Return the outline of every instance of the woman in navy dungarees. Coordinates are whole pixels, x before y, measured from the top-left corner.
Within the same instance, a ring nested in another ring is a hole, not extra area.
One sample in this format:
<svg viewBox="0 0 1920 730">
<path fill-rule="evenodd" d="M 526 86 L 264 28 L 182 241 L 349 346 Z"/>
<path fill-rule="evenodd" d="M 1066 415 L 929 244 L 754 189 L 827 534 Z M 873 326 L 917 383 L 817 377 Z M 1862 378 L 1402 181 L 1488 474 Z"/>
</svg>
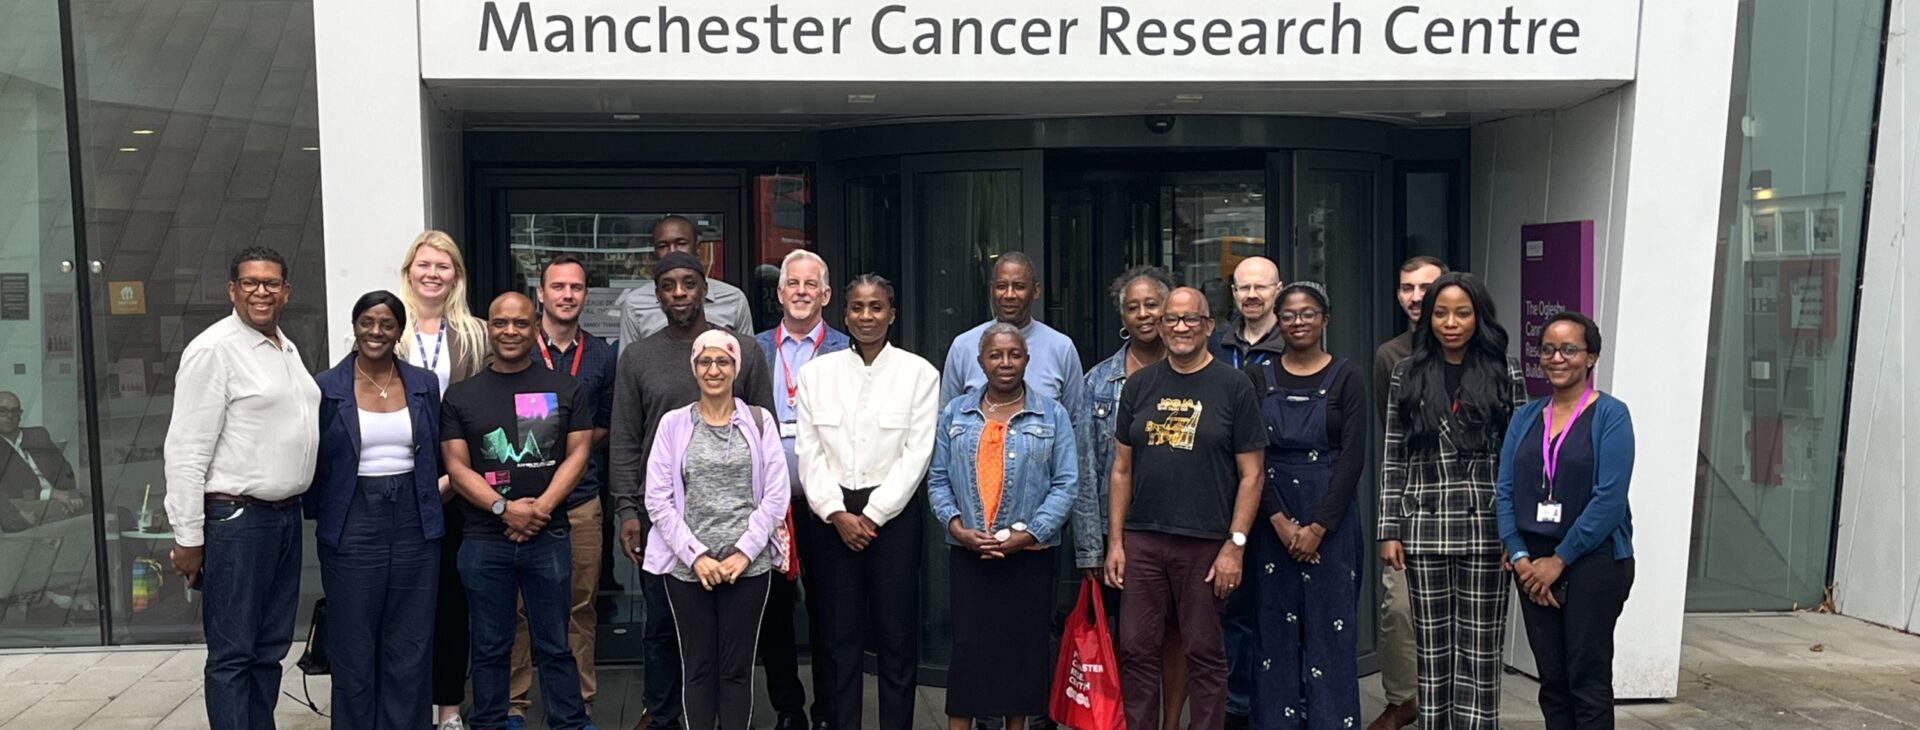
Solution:
<svg viewBox="0 0 1920 730">
<path fill-rule="evenodd" d="M 1278 317 L 1286 353 L 1252 371 L 1270 444 L 1265 453 L 1266 481 L 1260 512 L 1271 528 L 1254 530 L 1256 546 L 1246 570 L 1254 586 L 1257 621 L 1251 726 L 1255 728 L 1354 728 L 1360 721 L 1356 661 L 1358 577 L 1363 556 L 1355 491 L 1364 466 L 1368 406 L 1358 369 L 1324 351 L 1323 341 L 1329 314 L 1328 298 L 1318 283 L 1298 282 L 1281 291 Z"/>
</svg>

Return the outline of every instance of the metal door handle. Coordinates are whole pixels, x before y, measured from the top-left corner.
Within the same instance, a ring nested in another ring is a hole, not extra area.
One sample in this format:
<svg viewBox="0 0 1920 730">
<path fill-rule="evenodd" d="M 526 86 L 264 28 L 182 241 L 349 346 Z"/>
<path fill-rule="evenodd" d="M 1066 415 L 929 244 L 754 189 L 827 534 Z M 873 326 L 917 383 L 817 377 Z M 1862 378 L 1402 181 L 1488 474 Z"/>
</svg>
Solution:
<svg viewBox="0 0 1920 730">
<path fill-rule="evenodd" d="M 70 260 L 62 260 L 60 263 L 60 268 L 62 273 L 72 273 L 74 269 L 74 263 Z"/>
<path fill-rule="evenodd" d="M 91 260 L 89 268 L 91 273 L 98 274 L 102 273 L 104 268 L 103 263 L 99 260 Z"/>
</svg>

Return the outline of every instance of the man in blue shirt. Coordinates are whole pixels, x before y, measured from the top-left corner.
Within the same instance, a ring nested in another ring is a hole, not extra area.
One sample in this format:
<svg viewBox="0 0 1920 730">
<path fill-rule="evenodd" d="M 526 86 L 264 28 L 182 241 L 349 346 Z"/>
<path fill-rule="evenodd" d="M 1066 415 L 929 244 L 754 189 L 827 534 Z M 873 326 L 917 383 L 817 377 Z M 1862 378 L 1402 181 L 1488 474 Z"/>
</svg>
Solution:
<svg viewBox="0 0 1920 730">
<path fill-rule="evenodd" d="M 773 380 L 775 415 L 779 423 L 794 505 L 806 505 L 795 454 L 795 433 L 798 372 L 815 357 L 850 347 L 847 334 L 824 325 L 823 313 L 832 296 L 826 262 L 809 250 L 794 250 L 782 260 L 776 294 L 784 315 L 779 325 L 757 335 L 757 343 L 764 354 Z M 799 681 L 794 624 L 795 582 L 777 577 L 770 588 L 759 636 L 759 654 L 767 675 L 769 700 L 777 714 L 774 730 L 808 730 L 804 688 Z M 817 658 L 812 663 L 815 692 L 814 727 L 824 727 L 832 716 L 823 689 L 832 686 L 825 663 Z M 804 572 L 810 545 L 825 528 L 820 521 L 803 512 L 803 518 L 794 520 Z M 809 620 L 810 646 L 819 647 L 817 597 L 810 582 L 805 598 Z"/>
<path fill-rule="evenodd" d="M 593 436 L 588 467 L 563 504 L 567 511 L 570 531 L 572 571 L 570 581 L 568 642 L 578 668 L 583 703 L 590 713 L 596 693 L 595 646 L 597 619 L 594 604 L 605 552 L 601 495 L 606 461 L 604 449 L 610 426 L 616 351 L 611 344 L 582 330 L 578 321 L 585 304 L 588 287 L 584 265 L 574 257 L 562 255 L 547 262 L 542 269 L 538 295 L 542 310 L 531 365 L 572 376 L 585 393 L 592 412 Z M 524 727 L 533 677 L 524 606 L 518 618 L 510 678 L 509 727 Z"/>
<path fill-rule="evenodd" d="M 1033 263 L 1026 254 L 1017 251 L 1002 254 L 995 263 L 989 283 L 989 297 L 995 318 L 963 332 L 952 341 L 943 367 L 939 402 L 943 406 L 963 393 L 984 387 L 987 378 L 978 363 L 979 339 L 984 330 L 996 322 L 1005 322 L 1018 327 L 1027 343 L 1030 362 L 1025 382 L 1039 394 L 1058 401 L 1071 413 L 1080 414 L 1084 399 L 1083 370 L 1076 347 L 1070 338 L 1032 317 L 1031 310 L 1040 299 L 1041 289 Z"/>
</svg>

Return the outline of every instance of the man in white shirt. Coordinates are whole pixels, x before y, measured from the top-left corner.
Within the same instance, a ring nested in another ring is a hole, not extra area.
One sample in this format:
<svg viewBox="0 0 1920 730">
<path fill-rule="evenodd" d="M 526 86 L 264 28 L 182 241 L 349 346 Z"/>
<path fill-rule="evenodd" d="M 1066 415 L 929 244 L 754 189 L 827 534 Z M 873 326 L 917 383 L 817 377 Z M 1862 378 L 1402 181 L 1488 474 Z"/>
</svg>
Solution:
<svg viewBox="0 0 1920 730">
<path fill-rule="evenodd" d="M 175 381 L 174 407 L 165 446 L 167 491 L 164 502 L 176 543 L 171 556 L 175 571 L 204 592 L 203 621 L 208 653 L 205 668 L 205 698 L 211 730 L 248 730 L 273 726 L 273 712 L 280 689 L 281 664 L 291 643 L 299 594 L 302 552 L 301 495 L 309 488 L 317 457 L 319 391 L 296 348 L 276 324 L 292 290 L 284 257 L 271 248 L 249 247 L 232 258 L 228 290 L 235 312 L 196 336 L 182 354 Z"/>
<path fill-rule="evenodd" d="M 624 293 L 616 302 L 621 321 L 621 347 L 629 345 L 666 328 L 667 318 L 658 301 L 654 282 L 646 281 Z M 708 322 L 717 327 L 750 337 L 754 334 L 749 300 L 741 289 L 718 278 L 708 278 L 704 309 Z M 679 215 L 668 215 L 657 221 L 652 231 L 652 241 L 656 258 L 675 252 L 683 252 L 698 256 L 698 231 L 690 219 Z"/>
<path fill-rule="evenodd" d="M 12 392 L 0 391 L 0 443 L 7 447 L 0 449 L 0 500 L 10 501 L 0 505 L 0 531 L 19 531 L 38 523 L 48 522 L 84 512 L 84 501 L 74 483 L 72 467 L 44 428 L 21 428 L 23 409 L 21 400 Z M 38 505 L 30 509 L 22 505 Z"/>
</svg>

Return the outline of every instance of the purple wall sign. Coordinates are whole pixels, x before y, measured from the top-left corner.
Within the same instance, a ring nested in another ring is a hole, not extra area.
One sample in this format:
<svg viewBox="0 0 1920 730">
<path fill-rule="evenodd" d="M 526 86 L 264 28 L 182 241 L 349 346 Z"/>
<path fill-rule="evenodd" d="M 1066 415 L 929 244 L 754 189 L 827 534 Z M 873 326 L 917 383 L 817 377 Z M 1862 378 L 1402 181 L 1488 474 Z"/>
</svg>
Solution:
<svg viewBox="0 0 1920 730">
<path fill-rule="evenodd" d="M 1594 316 L 1594 228 L 1592 219 L 1522 226 L 1521 297 L 1521 317 L 1522 363 L 1529 395 L 1537 397 L 1549 394 L 1552 389 L 1539 365 L 1539 346 L 1546 322 L 1554 314 L 1569 309 Z"/>
</svg>

